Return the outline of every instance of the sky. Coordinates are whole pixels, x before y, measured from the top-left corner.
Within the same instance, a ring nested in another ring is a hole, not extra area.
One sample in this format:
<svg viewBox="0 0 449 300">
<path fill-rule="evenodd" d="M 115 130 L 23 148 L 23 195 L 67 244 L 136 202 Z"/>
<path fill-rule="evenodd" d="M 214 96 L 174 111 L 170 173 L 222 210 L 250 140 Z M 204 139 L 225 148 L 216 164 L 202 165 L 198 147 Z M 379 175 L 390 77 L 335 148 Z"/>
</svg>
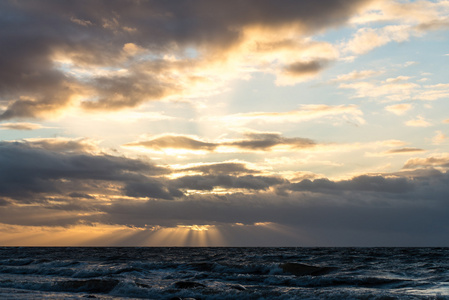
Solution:
<svg viewBox="0 0 449 300">
<path fill-rule="evenodd" d="M 0 240 L 1 246 L 449 246 L 449 0 L 372 0 L 248 0 L 110 1 L 6 0 L 0 2 Z"/>
</svg>

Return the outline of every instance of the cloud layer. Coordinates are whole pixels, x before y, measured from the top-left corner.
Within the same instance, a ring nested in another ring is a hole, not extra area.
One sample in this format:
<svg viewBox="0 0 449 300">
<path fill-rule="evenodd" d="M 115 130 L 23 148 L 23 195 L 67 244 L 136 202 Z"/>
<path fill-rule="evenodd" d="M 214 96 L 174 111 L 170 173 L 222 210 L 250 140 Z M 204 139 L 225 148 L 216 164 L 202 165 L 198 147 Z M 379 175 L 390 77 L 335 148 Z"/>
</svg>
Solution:
<svg viewBox="0 0 449 300">
<path fill-rule="evenodd" d="M 288 138 L 276 133 L 254 133 L 250 132 L 245 134 L 245 139 L 226 140 L 215 142 L 205 142 L 193 137 L 174 135 L 166 135 L 154 138 L 149 140 L 130 143 L 123 145 L 126 147 L 141 147 L 154 150 L 175 149 L 179 149 L 196 151 L 219 152 L 223 151 L 227 152 L 232 151 L 268 151 L 273 150 L 277 147 L 281 148 L 296 149 L 309 148 L 316 145 L 315 141 L 305 138 Z"/>
<path fill-rule="evenodd" d="M 373 240 L 366 239 L 356 245 L 371 245 L 380 233 L 388 237 L 413 232 L 418 245 L 429 234 L 436 238 L 447 234 L 447 213 L 449 209 L 446 199 L 449 177 L 445 170 L 449 162 L 446 157 L 410 160 L 404 167 L 438 166 L 445 168 L 442 172 L 434 170 L 423 177 L 419 170 L 402 174 L 365 175 L 346 180 L 336 181 L 324 178 L 291 182 L 279 176 L 265 175 L 240 163 L 223 163 L 202 165 L 181 170 L 195 173 L 199 175 L 182 175 L 171 179 L 169 175 L 180 171 L 133 159 L 102 154 L 92 154 L 82 151 L 73 152 L 49 150 L 32 143 L 2 143 L 0 147 L 2 175 L 0 189 L 3 209 L 1 215 L 3 223 L 24 226 L 73 226 L 77 224 L 105 224 L 146 228 L 152 226 L 175 227 L 179 226 L 208 225 L 219 226 L 223 229 L 258 224 L 277 224 L 293 230 L 304 230 L 311 233 L 328 232 L 316 242 L 321 245 L 335 241 L 335 237 L 345 238 L 351 232 L 374 232 Z M 302 243 L 302 239 L 298 237 L 290 243 Z M 400 243 L 407 244 L 409 239 L 405 236 Z M 389 239 L 385 238 L 383 242 L 388 243 Z"/>
<path fill-rule="evenodd" d="M 14 118 L 45 117 L 71 106 L 79 106 L 88 110 L 114 110 L 137 106 L 144 102 L 187 93 L 199 82 L 209 82 L 208 78 L 195 73 L 208 73 L 208 67 L 241 55 L 243 45 L 254 44 L 267 33 L 292 28 L 303 34 L 307 34 L 342 23 L 367 2 L 359 0 L 347 1 L 330 0 L 313 3 L 286 0 L 280 5 L 267 1 L 228 1 L 224 3 L 217 1 L 182 1 L 177 3 L 154 1 L 106 1 L 63 3 L 51 0 L 35 2 L 2 1 L 0 10 L 9 17 L 2 18 L 1 44 L 0 101 L 6 107 L 0 116 L 0 121 Z M 286 62 L 285 70 L 294 75 L 315 74 L 325 66 L 324 60 Z M 189 74 L 180 76 L 180 72 Z"/>
</svg>

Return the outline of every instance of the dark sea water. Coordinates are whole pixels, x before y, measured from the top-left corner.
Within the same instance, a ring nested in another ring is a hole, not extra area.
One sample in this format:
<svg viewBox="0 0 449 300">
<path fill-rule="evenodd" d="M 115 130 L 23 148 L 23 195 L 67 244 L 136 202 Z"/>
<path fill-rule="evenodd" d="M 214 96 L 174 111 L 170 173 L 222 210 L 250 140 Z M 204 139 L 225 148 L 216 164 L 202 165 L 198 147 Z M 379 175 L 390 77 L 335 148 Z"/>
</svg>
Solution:
<svg viewBox="0 0 449 300">
<path fill-rule="evenodd" d="M 88 298 L 107 299 L 256 299 L 449 299 L 449 248 L 181 248 L 51 248 L 5 247 L 0 249 L 0 299 L 84 299 Z"/>
</svg>

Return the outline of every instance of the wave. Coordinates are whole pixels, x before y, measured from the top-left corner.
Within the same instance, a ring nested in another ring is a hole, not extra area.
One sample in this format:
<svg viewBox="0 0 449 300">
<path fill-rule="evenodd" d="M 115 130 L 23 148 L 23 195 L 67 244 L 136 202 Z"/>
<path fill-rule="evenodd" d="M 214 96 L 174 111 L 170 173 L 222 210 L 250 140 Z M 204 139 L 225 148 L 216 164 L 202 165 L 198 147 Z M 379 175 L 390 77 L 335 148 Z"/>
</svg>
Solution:
<svg viewBox="0 0 449 300">
<path fill-rule="evenodd" d="M 112 298 L 127 297 L 157 299 L 183 298 L 210 299 L 367 299 L 410 299 L 449 299 L 449 263 L 446 258 L 449 254 L 449 249 L 436 249 L 434 254 L 431 249 L 347 248 L 121 248 L 0 248 L 0 298 L 7 298 L 8 289 L 40 293 L 46 293 L 56 299 L 59 292 L 62 299 L 69 295 L 78 298 L 88 295 L 95 295 L 99 298 Z"/>
</svg>

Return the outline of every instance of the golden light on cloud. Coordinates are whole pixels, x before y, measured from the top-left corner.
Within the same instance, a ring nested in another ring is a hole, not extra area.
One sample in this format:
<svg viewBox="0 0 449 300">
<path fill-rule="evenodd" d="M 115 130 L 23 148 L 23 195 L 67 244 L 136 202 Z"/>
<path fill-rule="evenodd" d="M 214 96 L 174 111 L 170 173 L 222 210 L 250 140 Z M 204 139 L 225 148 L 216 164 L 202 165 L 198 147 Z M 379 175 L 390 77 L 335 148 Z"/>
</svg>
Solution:
<svg viewBox="0 0 449 300">
<path fill-rule="evenodd" d="M 445 142 L 448 138 L 442 131 L 435 131 L 436 134 L 432 139 L 433 144 L 438 145 L 439 145 Z"/>
<path fill-rule="evenodd" d="M 385 111 L 386 110 L 393 113 L 397 115 L 402 115 L 412 108 L 412 105 L 407 103 L 403 103 L 403 104 L 390 105 L 390 106 L 385 107 Z"/>
<path fill-rule="evenodd" d="M 439 154 L 432 156 L 424 158 L 419 157 L 411 158 L 405 162 L 403 169 L 407 169 L 428 168 L 443 169 L 447 169 L 449 165 L 449 154 L 447 153 L 439 153 Z"/>
<path fill-rule="evenodd" d="M 34 130 L 44 128 L 42 125 L 34 123 L 20 122 L 16 122 L 18 123 L 4 123 L 0 124 L 0 131 L 1 129 L 12 130 Z"/>
<path fill-rule="evenodd" d="M 366 123 L 362 117 L 364 113 L 355 105 L 340 105 L 334 106 L 309 104 L 311 105 L 303 105 L 297 110 L 285 112 L 260 112 L 244 113 L 226 116 L 222 118 L 222 121 L 233 124 L 245 124 L 252 121 L 261 121 L 269 123 L 302 122 L 309 121 L 326 117 L 329 118 L 335 116 L 345 115 L 361 124 Z"/>
<path fill-rule="evenodd" d="M 405 121 L 405 125 L 413 127 L 427 127 L 432 126 L 432 124 L 425 120 L 424 117 L 420 116 L 418 116 L 417 119 L 413 119 L 406 122 Z"/>
</svg>

